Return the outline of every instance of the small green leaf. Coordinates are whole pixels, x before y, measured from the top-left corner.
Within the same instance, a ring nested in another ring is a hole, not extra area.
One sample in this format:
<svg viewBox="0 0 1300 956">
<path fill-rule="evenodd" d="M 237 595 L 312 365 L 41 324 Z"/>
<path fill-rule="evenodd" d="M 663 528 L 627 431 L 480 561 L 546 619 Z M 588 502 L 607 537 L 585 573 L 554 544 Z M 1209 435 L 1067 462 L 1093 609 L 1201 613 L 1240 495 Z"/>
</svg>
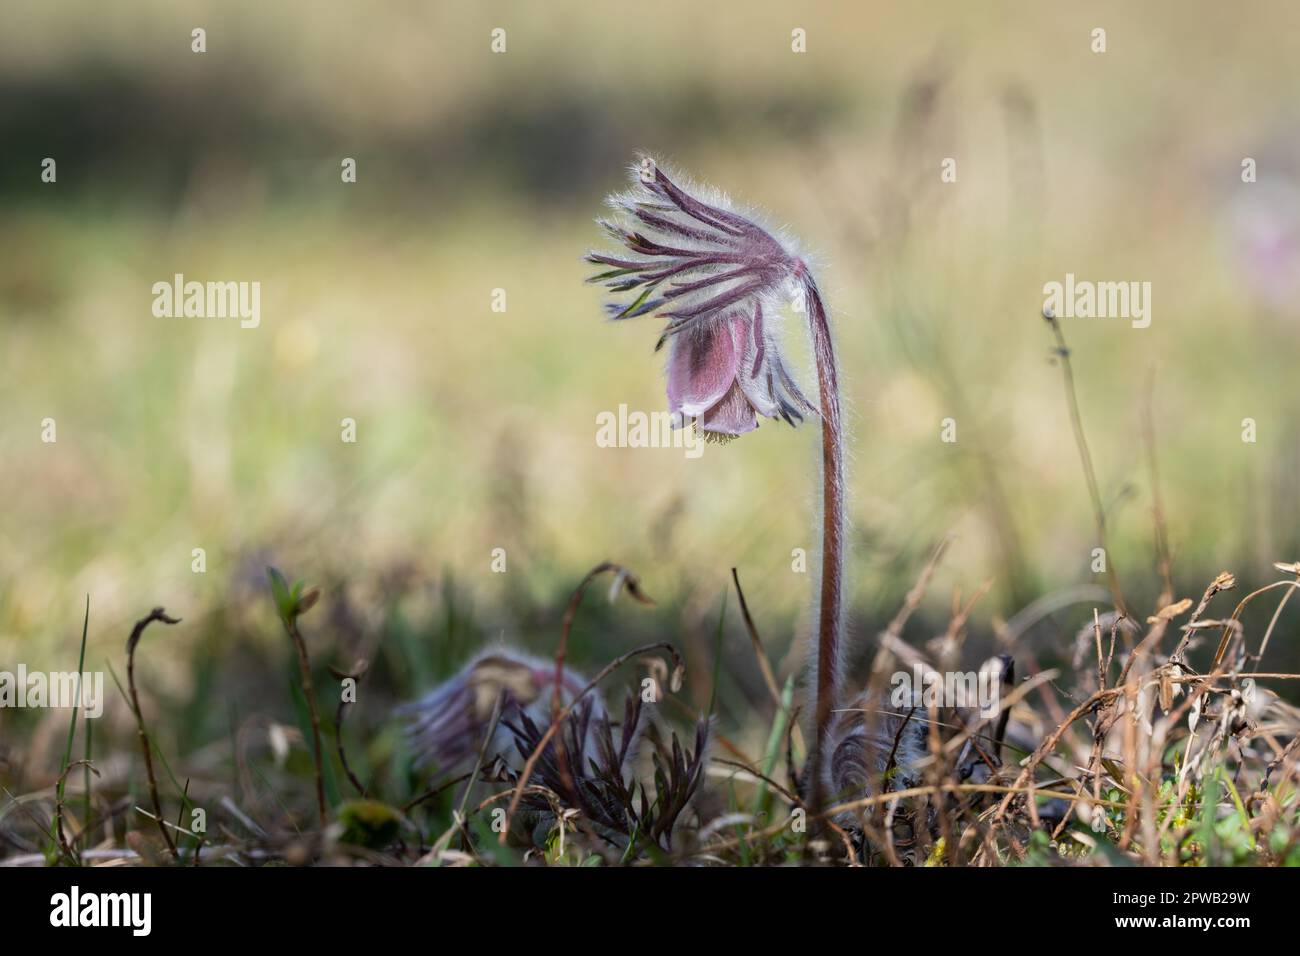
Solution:
<svg viewBox="0 0 1300 956">
<path fill-rule="evenodd" d="M 295 601 L 289 590 L 286 580 L 280 572 L 273 567 L 268 567 L 267 571 L 273 596 L 278 612 L 283 619 L 289 620 L 293 615 Z"/>
</svg>

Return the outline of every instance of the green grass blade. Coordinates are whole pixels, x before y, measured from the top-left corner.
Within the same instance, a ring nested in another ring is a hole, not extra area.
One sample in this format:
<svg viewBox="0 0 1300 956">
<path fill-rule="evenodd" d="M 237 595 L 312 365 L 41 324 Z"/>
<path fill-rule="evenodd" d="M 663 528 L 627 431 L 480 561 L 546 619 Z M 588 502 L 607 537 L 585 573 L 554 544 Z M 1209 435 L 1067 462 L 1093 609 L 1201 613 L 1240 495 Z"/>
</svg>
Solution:
<svg viewBox="0 0 1300 956">
<path fill-rule="evenodd" d="M 715 655 L 712 679 L 712 686 L 708 712 L 711 716 L 714 713 L 720 680 L 720 667 L 722 656 L 723 628 L 726 609 L 728 592 L 724 590 L 724 595 L 717 627 L 715 643 Z"/>
<path fill-rule="evenodd" d="M 1225 774 L 1222 779 L 1232 799 L 1242 826 L 1244 834 L 1251 848 L 1256 849 L 1256 841 L 1250 825 L 1251 821 L 1238 791 L 1229 776 Z"/>
<path fill-rule="evenodd" d="M 772 777 L 781 752 L 781 744 L 785 736 L 792 706 L 794 685 L 794 675 L 790 675 L 784 684 L 778 710 L 774 717 L 762 760 L 761 768 L 765 777 Z M 755 814 L 761 825 L 765 820 L 770 794 L 766 779 L 759 782 L 755 806 Z"/>
<path fill-rule="evenodd" d="M 72 750 L 81 702 L 81 685 L 85 662 L 85 652 L 88 632 L 89 598 L 87 593 L 83 623 L 76 683 L 76 690 L 61 769 L 61 774 L 57 789 L 57 803 L 62 804 L 65 792 L 66 776 L 62 773 L 70 766 Z M 89 807 L 89 771 L 87 767 L 86 810 L 87 817 L 83 821 L 83 828 L 88 821 Z"/>
</svg>

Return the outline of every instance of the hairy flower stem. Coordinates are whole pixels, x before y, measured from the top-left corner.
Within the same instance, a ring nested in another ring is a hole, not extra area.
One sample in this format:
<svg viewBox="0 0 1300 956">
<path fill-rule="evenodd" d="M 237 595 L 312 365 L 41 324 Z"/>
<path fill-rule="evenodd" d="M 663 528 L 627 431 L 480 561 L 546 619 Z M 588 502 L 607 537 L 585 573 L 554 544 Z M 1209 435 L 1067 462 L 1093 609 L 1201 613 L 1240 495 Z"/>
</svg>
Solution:
<svg viewBox="0 0 1300 956">
<path fill-rule="evenodd" d="M 838 694 L 838 668 L 841 643 L 845 517 L 844 510 L 843 445 L 839 390 L 836 363 L 826 311 L 812 276 L 805 271 L 802 277 L 806 298 L 813 352 L 818 375 L 822 428 L 822 552 L 819 602 L 814 744 L 809 764 L 811 775 L 811 808 L 814 815 L 823 809 L 825 799 L 821 769 L 831 755 L 824 753 Z"/>
</svg>

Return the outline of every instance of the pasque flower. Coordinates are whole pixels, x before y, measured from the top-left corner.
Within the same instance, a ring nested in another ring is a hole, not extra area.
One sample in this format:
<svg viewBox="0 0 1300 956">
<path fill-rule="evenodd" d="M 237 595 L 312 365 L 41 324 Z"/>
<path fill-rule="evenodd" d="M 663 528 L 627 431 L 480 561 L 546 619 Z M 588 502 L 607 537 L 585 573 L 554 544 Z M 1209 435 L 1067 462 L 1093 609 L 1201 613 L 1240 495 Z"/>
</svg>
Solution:
<svg viewBox="0 0 1300 956">
<path fill-rule="evenodd" d="M 467 664 L 456 675 L 404 709 L 408 722 L 408 735 L 418 765 L 433 766 L 446 773 L 470 768 L 489 731 L 493 734 L 484 756 L 489 760 L 499 757 L 518 770 L 527 754 L 519 755 L 511 727 L 524 714 L 536 724 L 548 725 L 556 683 L 556 664 L 506 647 L 482 653 Z M 559 687 L 560 701 L 570 703 L 586 684 L 585 678 L 568 668 L 562 668 Z M 604 717 L 605 708 L 598 690 L 587 694 L 593 717 Z M 499 710 L 495 726 L 491 717 Z"/>
<path fill-rule="evenodd" d="M 592 278 L 627 300 L 607 303 L 607 312 L 618 320 L 652 313 L 668 321 L 658 347 L 670 342 L 667 375 L 669 410 L 705 432 L 733 436 L 755 429 L 758 415 L 795 424 L 817 409 L 801 394 L 786 365 L 764 310 L 771 314 L 782 297 L 803 293 L 804 263 L 761 227 L 734 212 L 700 201 L 679 188 L 647 157 L 637 169 L 636 186 L 629 192 L 609 197 L 617 220 L 601 219 L 600 223 L 625 249 L 616 253 L 590 252 L 586 260 L 608 268 Z"/>
<path fill-rule="evenodd" d="M 647 156 L 633 169 L 635 180 L 632 190 L 609 197 L 616 216 L 599 222 L 623 248 L 615 252 L 589 252 L 586 260 L 606 268 L 589 281 L 604 283 L 620 300 L 605 307 L 612 318 L 623 319 L 652 314 L 666 321 L 657 349 L 671 341 L 667 373 L 668 399 L 672 412 L 693 419 L 703 432 L 735 436 L 756 428 L 758 415 L 798 423 L 806 413 L 820 416 L 822 427 L 821 577 L 818 595 L 818 636 L 814 658 L 816 693 L 811 805 L 820 808 L 825 790 L 819 767 L 824 760 L 838 694 L 841 649 L 844 522 L 843 444 L 837 371 L 827 314 L 814 279 L 803 260 L 756 223 L 717 202 L 706 203 L 676 184 Z M 818 378 L 819 408 L 804 398 L 789 373 L 768 320 L 792 289 L 799 295 L 807 321 Z"/>
</svg>

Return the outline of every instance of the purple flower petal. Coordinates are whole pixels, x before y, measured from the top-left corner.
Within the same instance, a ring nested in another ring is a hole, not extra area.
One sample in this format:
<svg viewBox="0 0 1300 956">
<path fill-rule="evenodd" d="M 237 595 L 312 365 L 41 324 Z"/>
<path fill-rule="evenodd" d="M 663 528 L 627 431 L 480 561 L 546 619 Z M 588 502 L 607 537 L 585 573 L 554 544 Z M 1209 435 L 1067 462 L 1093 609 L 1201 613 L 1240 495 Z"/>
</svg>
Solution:
<svg viewBox="0 0 1300 956">
<path fill-rule="evenodd" d="M 674 336 L 667 372 L 667 393 L 670 410 L 691 417 L 699 416 L 723 398 L 735 380 L 745 333 L 745 321 L 737 317 L 701 330 Z"/>
<path fill-rule="evenodd" d="M 761 305 L 756 305 L 754 318 L 746 323 L 746 349 L 738 370 L 738 381 L 747 399 L 757 413 L 769 418 L 776 418 L 780 412 L 779 402 L 774 392 L 773 375 L 766 362 L 767 349 L 764 340 Z"/>
<path fill-rule="evenodd" d="M 739 382 L 735 382 L 720 401 L 701 415 L 699 421 L 699 427 L 704 431 L 730 435 L 739 435 L 757 429 L 757 420 L 754 407 L 747 397 Z"/>
</svg>

